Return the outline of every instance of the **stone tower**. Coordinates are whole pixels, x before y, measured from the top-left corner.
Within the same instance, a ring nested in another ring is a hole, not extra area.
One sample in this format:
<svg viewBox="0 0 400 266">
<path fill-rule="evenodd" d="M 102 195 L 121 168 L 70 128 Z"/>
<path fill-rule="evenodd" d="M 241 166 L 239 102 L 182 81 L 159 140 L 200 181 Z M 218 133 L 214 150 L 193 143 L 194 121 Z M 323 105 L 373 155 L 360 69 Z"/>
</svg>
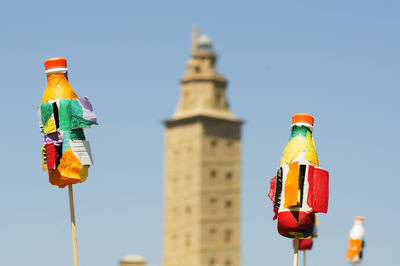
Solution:
<svg viewBox="0 0 400 266">
<path fill-rule="evenodd" d="M 165 148 L 164 232 L 163 261 L 163 266 L 188 266 L 229 265 L 236 266 L 240 265 L 240 218 L 241 166 L 241 127 L 242 121 L 236 119 L 230 110 L 226 97 L 226 89 L 227 81 L 223 75 L 217 73 L 216 66 L 217 55 L 213 52 L 211 40 L 205 35 L 198 38 L 197 28 L 193 28 L 192 53 L 185 73 L 181 80 L 181 97 L 177 108 L 171 119 L 166 121 Z"/>
</svg>

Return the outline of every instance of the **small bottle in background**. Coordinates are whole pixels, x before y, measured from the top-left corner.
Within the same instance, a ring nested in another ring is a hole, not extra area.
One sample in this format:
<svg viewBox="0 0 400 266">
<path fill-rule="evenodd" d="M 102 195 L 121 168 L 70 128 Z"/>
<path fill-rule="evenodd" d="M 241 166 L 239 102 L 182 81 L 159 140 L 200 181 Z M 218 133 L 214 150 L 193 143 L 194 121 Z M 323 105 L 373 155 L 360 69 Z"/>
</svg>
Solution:
<svg viewBox="0 0 400 266">
<path fill-rule="evenodd" d="M 365 235 L 365 231 L 363 227 L 363 223 L 364 219 L 363 217 L 357 216 L 355 219 L 354 224 L 349 234 L 349 240 L 346 257 L 347 262 L 354 265 L 356 264 L 360 264 L 362 260 L 363 256 L 363 250 L 365 246 L 365 241 L 364 239 Z"/>
</svg>

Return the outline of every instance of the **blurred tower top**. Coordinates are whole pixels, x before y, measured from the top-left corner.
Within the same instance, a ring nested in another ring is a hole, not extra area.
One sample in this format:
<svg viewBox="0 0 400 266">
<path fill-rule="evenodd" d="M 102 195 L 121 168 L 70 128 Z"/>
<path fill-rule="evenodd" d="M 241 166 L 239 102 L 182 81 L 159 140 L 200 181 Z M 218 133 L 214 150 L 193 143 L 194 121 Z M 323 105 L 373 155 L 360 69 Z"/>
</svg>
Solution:
<svg viewBox="0 0 400 266">
<path fill-rule="evenodd" d="M 216 64 L 217 60 L 217 55 L 212 48 L 212 41 L 207 35 L 203 34 L 199 37 L 198 28 L 194 25 L 192 33 L 191 56 L 187 64 L 186 72 L 181 79 L 181 97 L 172 119 L 177 120 L 200 115 L 229 120 L 236 121 L 236 120 L 229 107 L 226 95 L 227 80 L 222 74 L 218 73 Z"/>
</svg>

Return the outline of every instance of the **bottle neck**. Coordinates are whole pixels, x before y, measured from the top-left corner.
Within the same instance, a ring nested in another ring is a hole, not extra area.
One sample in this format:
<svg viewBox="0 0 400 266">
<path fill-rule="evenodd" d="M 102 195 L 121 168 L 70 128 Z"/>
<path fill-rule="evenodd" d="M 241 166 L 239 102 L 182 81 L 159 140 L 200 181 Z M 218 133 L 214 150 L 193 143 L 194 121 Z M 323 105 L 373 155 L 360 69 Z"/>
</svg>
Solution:
<svg viewBox="0 0 400 266">
<path fill-rule="evenodd" d="M 362 226 L 363 224 L 363 222 L 359 220 L 355 220 L 354 225 L 355 226 Z"/>
<path fill-rule="evenodd" d="M 47 75 L 47 81 L 50 82 L 54 83 L 54 82 L 58 83 L 62 80 L 64 80 L 68 81 L 67 74 L 67 72 L 63 73 L 52 73 Z"/>
<path fill-rule="evenodd" d="M 77 95 L 69 83 L 64 73 L 53 73 L 48 75 L 47 76 L 47 82 L 45 91 L 42 98 L 42 103 L 46 102 L 60 98 L 71 99 L 78 99 Z"/>
<path fill-rule="evenodd" d="M 295 137 L 299 136 L 307 138 L 307 133 L 308 131 L 311 135 L 312 133 L 312 132 L 310 128 L 304 125 L 300 125 L 294 124 L 291 129 L 291 134 L 290 139 L 294 138 Z"/>
<path fill-rule="evenodd" d="M 358 221 L 356 220 L 350 232 L 350 237 L 354 239 L 363 239 L 364 237 L 364 230 L 362 221 Z"/>
<path fill-rule="evenodd" d="M 45 72 L 46 75 L 48 75 L 56 73 L 62 73 L 62 74 L 66 73 L 68 69 L 66 68 L 68 67 L 56 67 L 54 68 L 46 69 Z"/>
</svg>

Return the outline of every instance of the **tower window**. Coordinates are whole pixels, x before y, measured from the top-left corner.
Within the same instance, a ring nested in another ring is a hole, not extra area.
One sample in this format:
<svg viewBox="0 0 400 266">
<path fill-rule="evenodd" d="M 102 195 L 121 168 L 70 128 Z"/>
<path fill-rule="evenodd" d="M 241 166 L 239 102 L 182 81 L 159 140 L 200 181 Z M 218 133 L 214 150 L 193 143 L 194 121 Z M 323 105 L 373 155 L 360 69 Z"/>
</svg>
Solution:
<svg viewBox="0 0 400 266">
<path fill-rule="evenodd" d="M 212 148 L 215 148 L 217 145 L 217 140 L 215 139 L 213 139 L 210 144 Z"/>
<path fill-rule="evenodd" d="M 210 198 L 209 200 L 211 207 L 214 207 L 216 204 L 216 200 L 217 202 L 216 198 Z"/>
<path fill-rule="evenodd" d="M 199 73 L 200 71 L 200 67 L 199 66 L 195 66 L 194 70 L 195 70 L 196 73 Z"/>
<path fill-rule="evenodd" d="M 216 233 L 216 229 L 213 227 L 209 229 L 209 233 L 212 235 L 214 235 Z"/>
<path fill-rule="evenodd" d="M 216 93 L 215 96 L 215 104 L 216 106 L 220 106 L 221 105 L 221 101 L 222 97 L 221 93 Z"/>
<path fill-rule="evenodd" d="M 210 63 L 211 67 L 214 67 L 215 65 L 215 61 L 216 61 L 213 57 L 213 60 L 212 58 Z"/>
<path fill-rule="evenodd" d="M 225 262 L 225 266 L 230 266 L 231 264 L 230 260 L 228 260 Z"/>
<path fill-rule="evenodd" d="M 209 201 L 209 206 L 208 210 L 210 214 L 215 214 L 217 210 L 216 206 L 217 204 L 217 199 L 215 198 L 210 198 Z"/>
<path fill-rule="evenodd" d="M 231 230 L 227 230 L 225 233 L 224 237 L 224 241 L 227 243 L 231 241 L 232 236 L 232 232 Z"/>
<path fill-rule="evenodd" d="M 215 178 L 217 174 L 216 170 L 211 170 L 210 172 L 210 176 L 211 178 Z"/>
<path fill-rule="evenodd" d="M 209 261 L 209 266 L 214 266 L 215 265 L 215 261 L 214 258 L 211 258 Z"/>
<path fill-rule="evenodd" d="M 225 177 L 227 181 L 230 181 L 232 178 L 232 173 L 231 172 L 227 172 Z"/>
<path fill-rule="evenodd" d="M 232 205 L 232 201 L 231 200 L 227 200 L 225 203 L 225 208 L 227 209 L 231 209 Z"/>
</svg>

